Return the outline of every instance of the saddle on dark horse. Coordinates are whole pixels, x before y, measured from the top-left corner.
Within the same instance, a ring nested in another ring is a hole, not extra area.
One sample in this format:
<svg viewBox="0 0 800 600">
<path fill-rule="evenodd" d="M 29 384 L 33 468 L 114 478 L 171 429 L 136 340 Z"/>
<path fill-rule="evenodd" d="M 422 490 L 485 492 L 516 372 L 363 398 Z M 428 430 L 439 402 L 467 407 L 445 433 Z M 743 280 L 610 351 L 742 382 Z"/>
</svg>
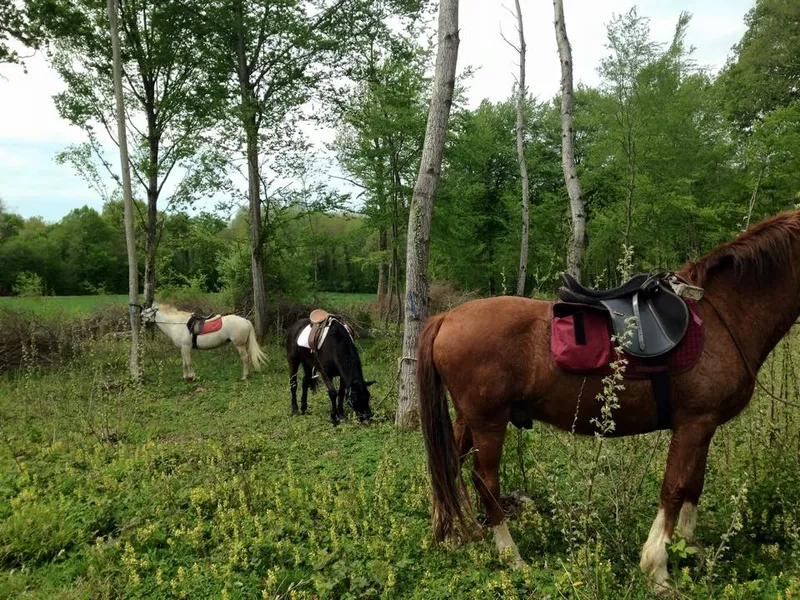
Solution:
<svg viewBox="0 0 800 600">
<path fill-rule="evenodd" d="M 629 355 L 626 377 L 651 378 L 658 410 L 659 426 L 669 428 L 671 415 L 669 375 L 690 369 L 699 358 L 702 348 L 702 320 L 693 301 L 689 303 L 674 290 L 679 290 L 682 294 L 688 290 L 698 299 L 703 290 L 679 282 L 672 273 L 639 273 L 622 285 L 613 289 L 599 290 L 584 287 L 566 272 L 558 296 L 560 301 L 554 305 L 551 338 L 551 350 L 556 364 L 565 370 L 587 374 L 606 374 L 614 354 L 610 338 L 612 334 L 622 339 L 625 354 Z"/>
<path fill-rule="evenodd" d="M 187 327 L 192 336 L 192 349 L 198 349 L 197 342 L 197 336 L 211 333 L 220 329 L 222 325 L 222 320 L 221 315 L 212 313 L 206 316 L 197 313 L 193 313 L 187 323 Z"/>
<path fill-rule="evenodd" d="M 312 353 L 316 353 L 324 341 L 326 335 L 326 331 L 334 321 L 340 323 L 344 328 L 350 337 L 353 338 L 353 332 L 351 328 L 340 315 L 330 313 L 322 309 L 315 309 L 310 313 L 309 318 L 311 322 L 311 327 L 308 340 L 309 347 Z"/>
</svg>

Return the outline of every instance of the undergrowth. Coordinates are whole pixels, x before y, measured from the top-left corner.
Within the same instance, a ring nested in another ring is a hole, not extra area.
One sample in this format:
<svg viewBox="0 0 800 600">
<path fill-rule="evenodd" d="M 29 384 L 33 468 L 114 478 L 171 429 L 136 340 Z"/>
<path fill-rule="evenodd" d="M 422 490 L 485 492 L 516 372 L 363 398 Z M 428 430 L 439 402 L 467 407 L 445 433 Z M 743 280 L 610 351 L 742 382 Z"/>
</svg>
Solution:
<svg viewBox="0 0 800 600">
<path fill-rule="evenodd" d="M 335 429 L 329 424 L 324 393 L 310 396 L 311 415 L 291 418 L 287 368 L 279 339 L 270 344 L 264 372 L 245 382 L 239 381 L 240 363 L 231 347 L 194 354 L 199 382 L 182 382 L 179 352 L 160 334 L 146 333 L 143 344 L 145 379 L 141 388 L 126 384 L 126 341 L 105 337 L 59 366 L 43 369 L 34 364 L 0 379 L 0 598 L 646 598 L 652 595 L 638 568 L 638 553 L 655 515 L 668 433 L 611 440 L 580 438 L 536 423 L 533 430 L 507 438 L 500 478 L 504 491 L 521 490 L 526 498 L 509 526 L 529 567 L 519 571 L 508 570 L 495 554 L 491 537 L 459 546 L 435 545 L 430 534 L 428 487 L 422 441 L 418 432 L 402 432 L 393 427 L 395 359 L 399 354 L 399 337 L 359 340 L 366 377 L 379 380 L 372 392 L 377 417 L 366 427 L 352 419 Z M 695 553 L 676 543 L 670 554 L 675 598 L 797 598 L 800 594 L 800 470 L 798 459 L 800 414 L 766 397 L 757 397 L 742 417 L 720 429 L 713 441 L 705 492 L 701 500 Z M 798 401 L 793 347 L 783 344 L 761 374 L 762 382 L 777 394 Z"/>
</svg>

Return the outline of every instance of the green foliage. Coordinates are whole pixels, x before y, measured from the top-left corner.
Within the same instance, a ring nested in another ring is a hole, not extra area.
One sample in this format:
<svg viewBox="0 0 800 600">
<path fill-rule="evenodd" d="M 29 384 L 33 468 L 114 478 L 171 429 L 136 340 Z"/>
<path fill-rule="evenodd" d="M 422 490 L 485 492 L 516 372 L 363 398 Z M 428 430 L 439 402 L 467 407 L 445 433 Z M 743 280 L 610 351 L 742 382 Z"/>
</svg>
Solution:
<svg viewBox="0 0 800 600">
<path fill-rule="evenodd" d="M 434 278 L 451 280 L 466 288 L 492 294 L 501 293 L 503 272 L 513 278 L 519 259 L 519 223 L 521 219 L 521 189 L 515 149 L 515 99 L 497 104 L 484 102 L 473 111 L 463 110 L 452 115 L 453 128 L 445 155 L 446 160 L 432 227 L 431 270 Z M 529 102 L 526 126 L 528 167 L 531 186 L 531 267 L 529 271 L 532 281 L 541 270 L 553 264 L 563 265 L 562 249 L 567 233 L 563 219 L 568 204 L 562 202 L 563 175 L 559 166 L 560 137 L 557 121 L 549 118 L 547 105 Z"/>
<path fill-rule="evenodd" d="M 14 295 L 22 297 L 39 297 L 45 294 L 45 284 L 43 278 L 37 274 L 32 272 L 25 271 L 18 273 L 12 288 Z"/>
<path fill-rule="evenodd" d="M 279 340 L 268 348 L 264 374 L 239 382 L 240 366 L 232 348 L 193 354 L 201 381 L 187 385 L 180 378 L 180 354 L 164 336 L 145 336 L 142 354 L 148 375 L 147 387 L 129 387 L 126 381 L 127 343 L 108 339 L 92 343 L 80 357 L 52 370 L 30 370 L 0 379 L 0 413 L 3 447 L 0 463 L 0 596 L 19 598 L 88 597 L 274 597 L 292 594 L 297 598 L 571 598 L 652 597 L 638 568 L 638 552 L 654 515 L 668 439 L 661 433 L 603 442 L 598 456 L 596 438 L 582 438 L 541 427 L 507 439 L 501 475 L 504 490 L 524 489 L 529 495 L 509 527 L 530 567 L 510 572 L 497 558 L 491 537 L 457 546 L 435 546 L 430 536 L 428 487 L 423 446 L 417 433 L 398 431 L 392 424 L 391 390 L 398 339 L 358 340 L 367 376 L 375 379 L 376 422 L 364 427 L 352 419 L 334 430 L 327 421 L 325 394 L 310 396 L 311 416 L 290 417 L 285 356 Z M 700 510 L 697 544 L 674 543 L 672 574 L 682 598 L 739 598 L 792 597 L 800 587 L 800 513 L 795 499 L 800 492 L 797 446 L 800 421 L 793 410 L 757 396 L 751 409 L 718 432 L 711 450 L 708 479 Z M 797 358 L 797 339 L 782 344 L 762 372 L 764 383 L 796 400 L 793 363 Z M 587 502 L 588 478 L 593 477 L 592 498 Z"/>
</svg>

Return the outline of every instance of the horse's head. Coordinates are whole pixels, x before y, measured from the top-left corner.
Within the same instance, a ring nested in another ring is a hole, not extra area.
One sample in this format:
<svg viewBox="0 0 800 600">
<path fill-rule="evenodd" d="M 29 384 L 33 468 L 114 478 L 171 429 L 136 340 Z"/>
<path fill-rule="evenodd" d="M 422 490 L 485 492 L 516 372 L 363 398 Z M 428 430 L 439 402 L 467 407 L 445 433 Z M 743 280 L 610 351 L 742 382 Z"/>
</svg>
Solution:
<svg viewBox="0 0 800 600">
<path fill-rule="evenodd" d="M 141 320 L 143 325 L 146 326 L 156 323 L 156 314 L 159 308 L 155 305 L 152 306 L 145 308 L 141 311 Z"/>
<path fill-rule="evenodd" d="M 351 405 L 354 411 L 358 414 L 361 421 L 369 420 L 373 415 L 370 405 L 370 393 L 368 388 L 376 382 L 374 381 L 368 381 L 354 380 L 351 385 L 350 395 Z"/>
</svg>

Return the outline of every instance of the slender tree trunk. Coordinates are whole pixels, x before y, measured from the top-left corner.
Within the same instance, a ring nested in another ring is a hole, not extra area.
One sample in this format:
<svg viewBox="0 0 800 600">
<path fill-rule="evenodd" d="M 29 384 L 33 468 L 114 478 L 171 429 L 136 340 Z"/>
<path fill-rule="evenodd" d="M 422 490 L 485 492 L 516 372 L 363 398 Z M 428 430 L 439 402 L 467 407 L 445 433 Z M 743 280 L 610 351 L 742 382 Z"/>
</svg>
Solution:
<svg viewBox="0 0 800 600">
<path fill-rule="evenodd" d="M 626 216 L 625 227 L 623 235 L 623 243 L 626 248 L 630 246 L 630 234 L 632 227 L 632 213 L 635 190 L 636 182 L 636 173 L 635 158 L 629 152 L 628 157 L 628 170 L 627 195 L 625 204 L 626 210 Z"/>
<path fill-rule="evenodd" d="M 520 68 L 517 95 L 516 118 L 516 143 L 522 190 L 522 224 L 519 268 L 517 278 L 516 294 L 524 297 L 527 278 L 527 270 L 529 249 L 529 183 L 528 174 L 524 151 L 524 115 L 526 95 L 526 48 L 520 4 L 520 0 L 515 0 L 515 4 L 518 23 Z"/>
<path fill-rule="evenodd" d="M 765 168 L 763 164 L 759 171 L 759 173 L 753 190 L 748 208 L 748 211 L 746 221 L 745 230 L 749 229 L 752 215 L 754 209 L 763 175 Z"/>
<path fill-rule="evenodd" d="M 400 325 L 403 315 L 402 309 L 401 290 L 399 283 L 401 275 L 401 268 L 398 245 L 400 238 L 399 230 L 400 226 L 401 177 L 397 163 L 397 156 L 393 155 L 392 165 L 393 173 L 393 191 L 392 196 L 393 200 L 392 207 L 392 260 L 396 283 L 395 288 L 397 303 L 397 311 L 396 324 Z"/>
<path fill-rule="evenodd" d="M 159 240 L 158 229 L 158 200 L 159 194 L 158 181 L 159 148 L 160 140 L 157 128 L 155 109 L 155 83 L 151 80 L 143 77 L 143 84 L 147 109 L 147 139 L 149 152 L 147 174 L 148 179 L 147 188 L 147 210 L 145 254 L 144 299 L 144 307 L 152 306 L 154 299 L 156 276 L 156 257 Z"/>
<path fill-rule="evenodd" d="M 140 308 L 138 302 L 138 271 L 134 224 L 133 201 L 125 122 L 120 44 L 119 39 L 117 0 L 108 0 L 108 12 L 112 50 L 114 88 L 116 104 L 117 125 L 123 188 L 124 208 L 124 224 L 126 239 L 129 281 L 129 314 L 131 329 L 131 345 L 129 359 L 129 368 L 132 379 L 137 380 L 141 377 L 138 357 L 140 318 Z"/>
<path fill-rule="evenodd" d="M 156 272 L 156 257 L 158 241 L 157 230 L 158 224 L 156 184 L 152 185 L 148 184 L 148 199 L 146 228 L 145 251 L 144 299 L 144 306 L 148 307 L 152 306 L 154 299 Z"/>
<path fill-rule="evenodd" d="M 377 299 L 379 306 L 383 306 L 387 293 L 387 289 L 388 263 L 384 257 L 384 254 L 388 248 L 388 237 L 386 227 L 381 227 L 379 231 L 379 249 L 382 257 L 379 264 L 379 274 L 378 282 Z"/>
<path fill-rule="evenodd" d="M 459 41 L 458 24 L 458 0 L 441 0 L 439 5 L 438 46 L 434 78 L 433 93 L 429 110 L 420 168 L 410 207 L 407 241 L 406 290 L 404 313 L 405 324 L 401 363 L 401 370 L 396 425 L 407 428 L 417 427 L 419 421 L 416 384 L 416 350 L 422 327 L 427 316 L 429 299 L 428 265 L 429 251 L 429 239 L 433 204 L 439 181 L 448 120 L 454 92 Z"/>
<path fill-rule="evenodd" d="M 561 87 L 562 103 L 561 110 L 562 132 L 562 164 L 567 191 L 569 196 L 572 220 L 572 234 L 568 252 L 568 270 L 577 280 L 581 280 L 585 245 L 586 213 L 576 166 L 574 145 L 573 108 L 573 79 L 571 47 L 567 36 L 563 6 L 563 0 L 554 0 L 555 28 L 561 66 Z"/>
<path fill-rule="evenodd" d="M 251 268 L 253 295 L 254 325 L 258 339 L 263 339 L 266 334 L 267 307 L 264 277 L 263 244 L 261 233 L 260 172 L 258 161 L 258 130 L 255 101 L 245 48 L 245 36 L 241 0 L 234 0 L 234 10 L 237 16 L 236 46 L 237 68 L 241 98 L 242 121 L 246 137 L 246 155 L 247 159 L 251 260 Z"/>
</svg>

